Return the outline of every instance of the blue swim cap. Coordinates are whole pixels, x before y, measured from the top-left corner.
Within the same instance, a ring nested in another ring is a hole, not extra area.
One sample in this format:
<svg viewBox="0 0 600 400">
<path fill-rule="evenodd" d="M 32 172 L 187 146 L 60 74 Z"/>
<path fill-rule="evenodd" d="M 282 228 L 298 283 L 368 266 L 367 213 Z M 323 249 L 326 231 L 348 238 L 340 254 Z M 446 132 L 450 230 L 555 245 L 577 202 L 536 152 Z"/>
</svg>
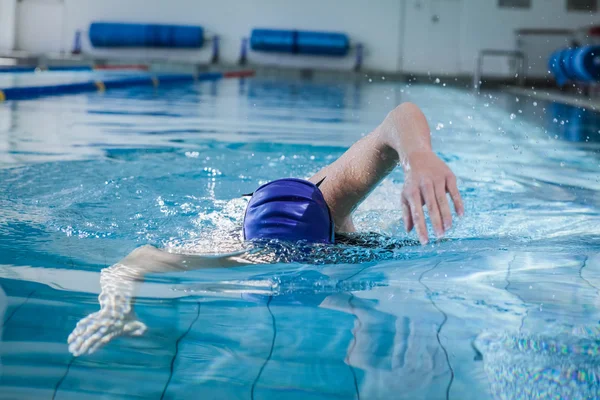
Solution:
<svg viewBox="0 0 600 400">
<path fill-rule="evenodd" d="M 296 241 L 303 240 L 313 243 L 334 243 L 334 224 L 327 204 L 320 189 L 314 184 L 306 180 L 291 178 L 286 178 L 273 181 L 259 187 L 253 194 L 247 206 L 243 226 L 244 240 L 265 239 L 276 239 L 288 241 Z"/>
</svg>

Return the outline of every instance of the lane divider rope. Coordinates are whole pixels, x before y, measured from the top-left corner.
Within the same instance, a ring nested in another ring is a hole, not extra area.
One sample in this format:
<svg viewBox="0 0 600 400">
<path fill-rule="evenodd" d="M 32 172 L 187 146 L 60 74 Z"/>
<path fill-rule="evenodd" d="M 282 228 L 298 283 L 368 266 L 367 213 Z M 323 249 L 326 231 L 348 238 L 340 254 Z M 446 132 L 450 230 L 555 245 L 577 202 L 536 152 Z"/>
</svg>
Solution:
<svg viewBox="0 0 600 400">
<path fill-rule="evenodd" d="M 22 100 L 56 95 L 81 93 L 93 91 L 98 91 L 103 92 L 109 89 L 116 88 L 138 87 L 152 85 L 156 88 L 160 84 L 175 84 L 190 83 L 200 81 L 214 81 L 223 78 L 239 78 L 248 77 L 254 75 L 254 71 L 230 71 L 228 72 L 209 72 L 197 74 L 161 74 L 154 76 L 147 75 L 128 77 L 117 79 L 110 79 L 102 81 L 88 81 L 64 84 L 39 86 L 24 86 L 4 88 L 0 88 L 0 102 L 8 100 Z"/>
</svg>

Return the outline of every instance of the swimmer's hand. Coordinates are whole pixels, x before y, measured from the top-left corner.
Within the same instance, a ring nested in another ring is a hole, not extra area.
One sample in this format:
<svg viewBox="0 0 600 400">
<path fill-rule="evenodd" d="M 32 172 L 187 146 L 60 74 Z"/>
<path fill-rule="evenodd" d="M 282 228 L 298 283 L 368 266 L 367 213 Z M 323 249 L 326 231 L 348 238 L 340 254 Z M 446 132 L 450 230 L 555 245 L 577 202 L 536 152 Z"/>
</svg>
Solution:
<svg viewBox="0 0 600 400">
<path fill-rule="evenodd" d="M 203 268 L 234 267 L 248 264 L 253 261 L 241 257 L 246 251 L 242 251 L 220 255 L 190 255 L 174 254 L 162 251 L 152 246 L 146 245 L 134 250 L 120 262 L 102 270 L 100 276 L 101 293 L 98 298 L 100 305 L 100 311 L 89 315 L 78 323 L 68 339 L 69 351 L 76 356 L 92 353 L 115 337 L 124 335 L 135 336 L 140 336 L 147 330 L 146 325 L 136 319 L 132 304 L 135 291 L 138 284 L 147 273 L 184 271 Z"/>
<path fill-rule="evenodd" d="M 139 336 L 145 332 L 147 326 L 136 319 L 132 306 L 132 298 L 138 280 L 144 270 L 137 267 L 133 262 L 129 265 L 118 263 L 101 271 L 100 285 L 102 290 L 98 298 L 100 305 L 100 311 L 94 313 L 79 321 L 72 333 L 68 338 L 69 350 L 75 356 L 93 353 L 100 347 L 116 337 L 124 335 Z M 129 261 L 134 261 L 141 251 L 149 251 L 143 247 L 131 253 L 129 257 Z"/>
<path fill-rule="evenodd" d="M 75 356 L 94 353 L 99 348 L 114 338 L 122 335 L 137 336 L 143 335 L 147 328 L 145 324 L 135 319 L 132 313 L 124 315 L 114 310 L 106 309 L 103 309 L 90 315 L 79 321 L 75 328 L 68 338 L 69 351 Z"/>
<path fill-rule="evenodd" d="M 431 151 L 418 151 L 409 154 L 403 164 L 405 172 L 405 181 L 402 193 L 402 200 L 403 220 L 408 233 L 415 227 L 421 244 L 427 244 L 429 240 L 423 210 L 423 205 L 427 206 L 431 222 L 437 237 L 441 238 L 452 225 L 452 215 L 446 193 L 450 194 L 456 213 L 461 217 L 464 213 L 463 202 L 457 187 L 456 177 L 447 165 Z"/>
</svg>

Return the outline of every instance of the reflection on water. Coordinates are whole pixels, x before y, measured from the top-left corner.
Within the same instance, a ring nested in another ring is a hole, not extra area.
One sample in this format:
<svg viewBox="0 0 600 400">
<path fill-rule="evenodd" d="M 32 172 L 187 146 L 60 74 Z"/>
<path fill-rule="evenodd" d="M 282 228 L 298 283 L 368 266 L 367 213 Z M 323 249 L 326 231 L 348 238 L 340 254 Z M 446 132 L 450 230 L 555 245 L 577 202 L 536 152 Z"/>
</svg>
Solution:
<svg viewBox="0 0 600 400">
<path fill-rule="evenodd" d="M 0 117 L 0 398 L 87 398 L 140 396 L 146 398 L 351 398 L 377 399 L 600 398 L 597 352 L 600 316 L 597 303 L 600 285 L 600 151 L 597 114 L 566 106 L 493 93 L 478 97 L 447 87 L 381 83 L 369 85 L 254 80 L 202 84 L 156 91 L 143 89 L 2 104 Z M 65 341 L 79 319 L 98 310 L 99 270 L 118 261 L 137 246 L 149 243 L 179 252 L 233 252 L 243 246 L 238 233 L 246 200 L 240 196 L 266 181 L 284 176 L 307 177 L 340 155 L 347 146 L 377 125 L 390 109 L 404 100 L 422 105 L 431 125 L 435 148 L 459 177 L 467 213 L 448 234 L 448 239 L 424 247 L 403 245 L 415 237 L 404 232 L 400 214 L 401 171 L 395 171 L 355 213 L 359 229 L 389 235 L 374 248 L 345 245 L 281 249 L 271 263 L 231 269 L 150 275 L 139 291 L 135 311 L 149 329 L 142 338 L 118 338 L 93 355 L 73 359 Z"/>
</svg>

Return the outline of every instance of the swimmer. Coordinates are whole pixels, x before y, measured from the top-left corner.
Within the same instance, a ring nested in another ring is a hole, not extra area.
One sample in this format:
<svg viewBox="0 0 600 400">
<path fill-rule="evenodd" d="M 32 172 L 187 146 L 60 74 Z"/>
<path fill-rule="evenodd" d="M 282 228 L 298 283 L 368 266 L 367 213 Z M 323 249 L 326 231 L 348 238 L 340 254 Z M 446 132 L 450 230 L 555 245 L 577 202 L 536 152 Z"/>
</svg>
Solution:
<svg viewBox="0 0 600 400">
<path fill-rule="evenodd" d="M 423 208 L 427 207 L 431 223 L 437 238 L 441 238 L 452 225 L 452 216 L 449 196 L 457 215 L 462 216 L 464 209 L 455 176 L 446 164 L 432 151 L 429 126 L 421 110 L 415 104 L 405 103 L 392 110 L 374 131 L 355 143 L 338 159 L 318 172 L 307 180 L 291 178 L 277 180 L 261 186 L 250 195 L 243 222 L 242 235 L 245 241 L 278 240 L 295 242 L 332 244 L 338 239 L 347 242 L 356 230 L 352 220 L 352 213 L 369 194 L 397 165 L 401 165 L 405 174 L 405 181 L 401 196 L 403 220 L 407 232 L 415 229 L 421 245 L 429 242 Z M 136 285 L 149 273 L 182 271 L 204 268 L 233 267 L 264 261 L 257 258 L 252 252 L 244 251 L 222 255 L 190 255 L 169 253 L 151 246 L 144 246 L 135 250 L 120 262 L 101 271 L 99 301 L 101 310 L 82 319 L 68 338 L 69 351 L 76 356 L 92 353 L 113 338 L 124 334 L 137 336 L 145 333 L 146 325 L 135 319 L 132 304 Z"/>
</svg>

